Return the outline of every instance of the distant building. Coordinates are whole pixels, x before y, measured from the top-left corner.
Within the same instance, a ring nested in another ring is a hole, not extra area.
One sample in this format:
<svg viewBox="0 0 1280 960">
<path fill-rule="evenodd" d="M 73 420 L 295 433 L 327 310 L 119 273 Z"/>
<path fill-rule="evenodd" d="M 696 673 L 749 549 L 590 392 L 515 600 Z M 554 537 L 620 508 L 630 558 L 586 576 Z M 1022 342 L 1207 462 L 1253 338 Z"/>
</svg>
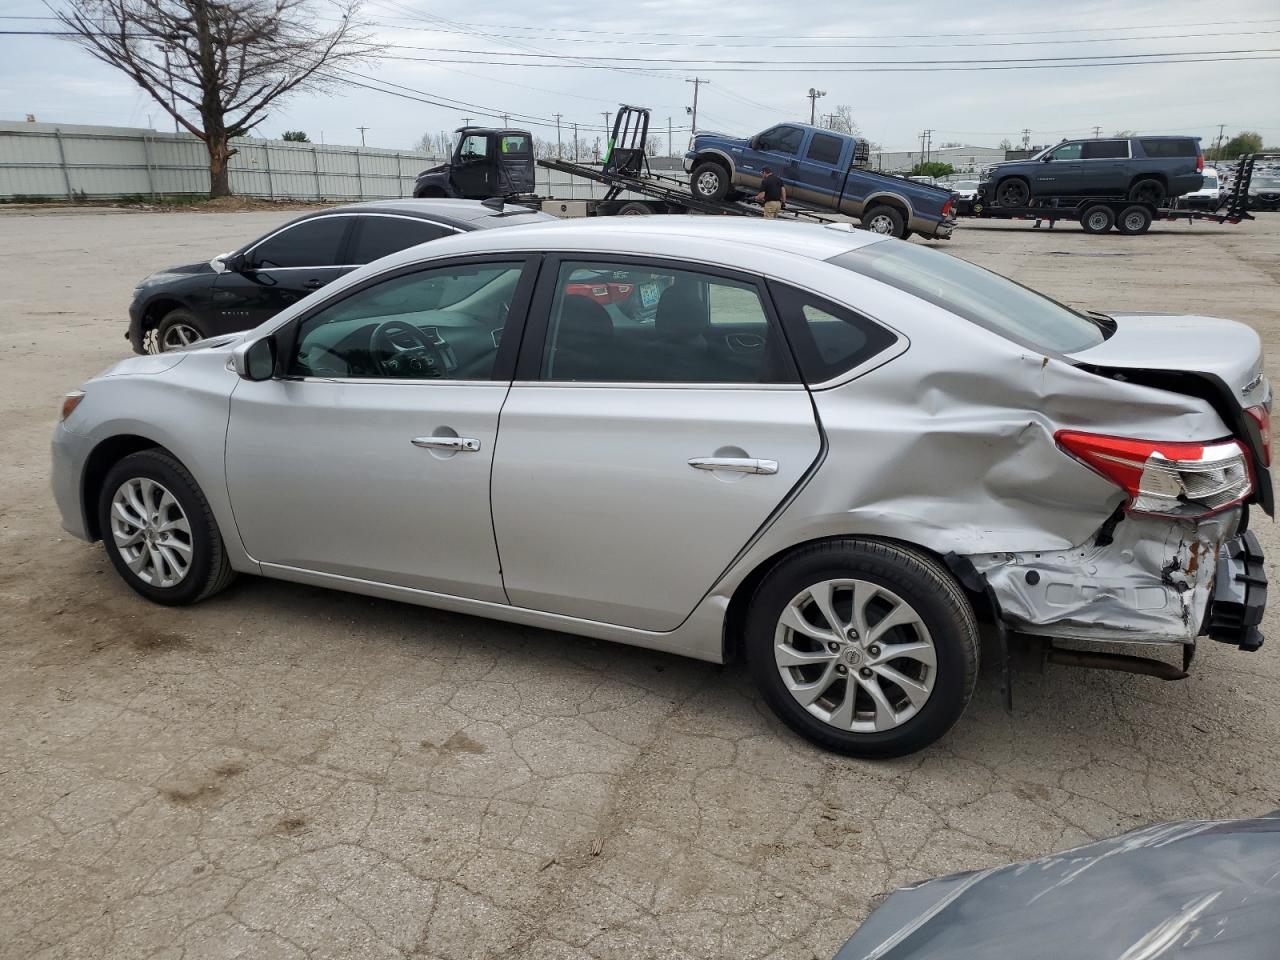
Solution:
<svg viewBox="0 0 1280 960">
<path fill-rule="evenodd" d="M 950 163 L 957 173 L 976 173 L 984 167 L 1005 160 L 1005 151 L 997 147 L 965 145 L 957 147 L 934 148 L 929 151 L 927 159 L 934 162 Z M 870 156 L 870 169 L 891 173 L 907 173 L 923 159 L 921 153 L 917 151 L 873 152 Z"/>
</svg>

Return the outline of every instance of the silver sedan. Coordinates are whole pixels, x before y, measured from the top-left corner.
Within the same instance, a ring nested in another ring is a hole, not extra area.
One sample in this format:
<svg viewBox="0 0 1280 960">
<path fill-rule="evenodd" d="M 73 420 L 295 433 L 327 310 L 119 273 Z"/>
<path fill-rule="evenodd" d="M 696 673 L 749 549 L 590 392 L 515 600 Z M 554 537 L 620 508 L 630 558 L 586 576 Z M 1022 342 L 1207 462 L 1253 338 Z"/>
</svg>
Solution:
<svg viewBox="0 0 1280 960">
<path fill-rule="evenodd" d="M 981 620 L 1001 639 L 1024 634 L 1087 666 L 1132 666 L 1125 643 L 1164 643 L 1188 655 L 1203 635 L 1254 650 L 1266 589 L 1255 539 L 1245 532 L 1251 505 L 1272 512 L 1268 446 L 1270 393 L 1255 332 L 1225 319 L 1082 314 L 945 253 L 845 228 L 683 217 L 539 225 L 450 237 L 368 264 L 253 330 L 158 356 L 129 358 L 67 396 L 54 438 L 54 490 L 67 530 L 88 541 L 101 539 L 119 575 L 146 599 L 175 606 L 209 598 L 240 572 L 335 588 L 720 661 L 744 655 L 763 696 L 786 724 L 824 746 L 862 756 L 896 756 L 932 743 L 959 718 L 976 684 Z M 1095 641 L 1089 654 L 1058 649 L 1073 639 Z"/>
</svg>

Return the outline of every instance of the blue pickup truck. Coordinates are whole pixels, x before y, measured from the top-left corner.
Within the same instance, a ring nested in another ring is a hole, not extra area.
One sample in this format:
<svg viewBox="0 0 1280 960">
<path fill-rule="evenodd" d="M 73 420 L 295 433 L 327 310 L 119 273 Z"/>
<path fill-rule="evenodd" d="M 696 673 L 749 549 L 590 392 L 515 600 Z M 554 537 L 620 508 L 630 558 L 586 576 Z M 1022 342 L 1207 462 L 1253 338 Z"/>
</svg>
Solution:
<svg viewBox="0 0 1280 960">
<path fill-rule="evenodd" d="M 866 140 L 805 124 L 788 123 L 774 126 L 746 140 L 713 133 L 696 134 L 684 159 L 684 170 L 690 174 L 690 189 L 695 197 L 713 202 L 727 198 L 739 187 L 754 193 L 760 186 L 763 166 L 770 166 L 784 181 L 789 200 L 806 207 L 828 210 L 860 219 L 865 229 L 904 238 L 915 232 L 927 238 L 948 239 L 955 222 L 954 199 L 949 190 L 869 171 L 859 167 L 867 158 Z"/>
</svg>

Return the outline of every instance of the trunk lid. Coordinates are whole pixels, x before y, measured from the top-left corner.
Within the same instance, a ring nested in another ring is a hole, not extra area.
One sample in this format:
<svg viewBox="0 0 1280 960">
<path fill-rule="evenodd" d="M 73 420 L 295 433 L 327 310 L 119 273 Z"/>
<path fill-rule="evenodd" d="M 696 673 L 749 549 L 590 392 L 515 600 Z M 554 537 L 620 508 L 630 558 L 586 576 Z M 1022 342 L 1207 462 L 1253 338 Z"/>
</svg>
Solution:
<svg viewBox="0 0 1280 960">
<path fill-rule="evenodd" d="M 1247 407 L 1271 406 L 1271 386 L 1263 371 L 1263 355 L 1259 335 L 1249 326 L 1220 318 L 1142 314 L 1111 314 L 1116 330 L 1102 343 L 1070 355 L 1081 366 L 1103 376 L 1122 379 L 1201 398 L 1210 403 L 1235 436 L 1244 441 L 1253 455 L 1258 501 L 1269 514 L 1273 512 L 1273 492 L 1259 422 L 1244 412 Z"/>
</svg>

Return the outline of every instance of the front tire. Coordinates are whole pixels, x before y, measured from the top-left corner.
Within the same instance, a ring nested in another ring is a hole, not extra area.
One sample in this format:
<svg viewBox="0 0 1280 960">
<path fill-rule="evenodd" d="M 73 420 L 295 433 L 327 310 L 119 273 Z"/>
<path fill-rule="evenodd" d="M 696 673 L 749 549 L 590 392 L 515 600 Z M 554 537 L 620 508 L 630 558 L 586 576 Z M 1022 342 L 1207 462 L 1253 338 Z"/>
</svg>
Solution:
<svg viewBox="0 0 1280 960">
<path fill-rule="evenodd" d="M 1024 180 L 1015 178 L 1006 180 L 1000 183 L 995 194 L 996 203 L 1003 207 L 1023 207 L 1030 201 L 1030 189 L 1028 183 Z"/>
<path fill-rule="evenodd" d="M 183 308 L 178 308 L 166 313 L 157 326 L 153 339 L 153 348 L 151 352 L 160 353 L 182 348 L 206 338 L 206 334 L 201 323 L 190 311 Z"/>
<path fill-rule="evenodd" d="M 107 472 L 98 501 L 99 526 L 109 559 L 123 580 L 139 594 L 156 603 L 167 605 L 187 605 L 207 598 L 227 587 L 235 575 L 207 500 L 189 471 L 177 460 L 158 448 L 127 455 Z"/>
<path fill-rule="evenodd" d="M 811 741 L 832 750 L 859 757 L 886 758 L 912 753 L 938 740 L 960 717 L 975 689 L 978 660 L 978 628 L 972 607 L 954 578 L 932 558 L 915 550 L 883 541 L 843 539 L 814 544 L 793 554 L 767 575 L 750 601 L 746 631 L 746 652 L 753 679 L 766 701 L 783 722 Z"/>
<path fill-rule="evenodd" d="M 727 169 L 718 163 L 707 161 L 696 166 L 691 173 L 690 182 L 693 195 L 700 200 L 709 201 L 722 201 L 728 193 L 731 186 L 731 179 Z"/>
</svg>

